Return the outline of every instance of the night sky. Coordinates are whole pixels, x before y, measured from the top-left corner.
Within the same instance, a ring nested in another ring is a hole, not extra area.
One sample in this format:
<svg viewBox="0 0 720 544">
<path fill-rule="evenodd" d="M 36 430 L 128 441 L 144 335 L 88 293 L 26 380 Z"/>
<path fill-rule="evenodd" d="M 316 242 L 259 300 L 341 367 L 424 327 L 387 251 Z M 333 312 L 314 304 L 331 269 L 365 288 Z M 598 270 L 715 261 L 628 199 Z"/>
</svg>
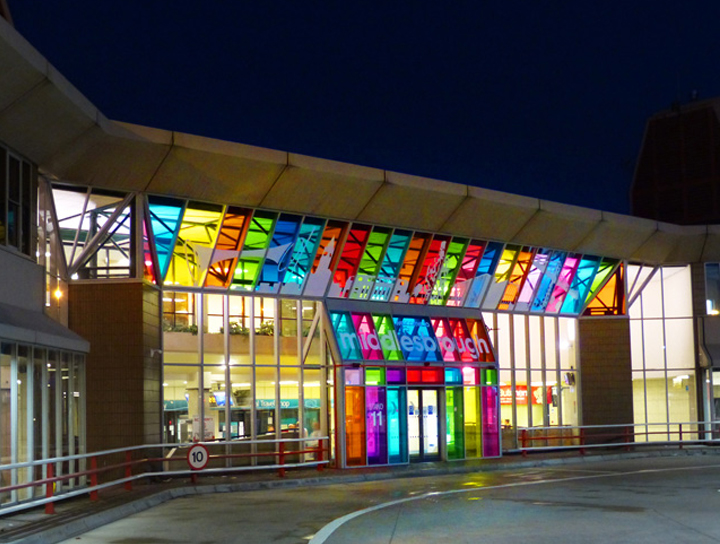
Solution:
<svg viewBox="0 0 720 544">
<path fill-rule="evenodd" d="M 8 0 L 16 28 L 110 119 L 289 151 L 622 213 L 629 212 L 628 193 L 647 117 L 676 101 L 689 102 L 694 90 L 702 100 L 720 94 L 720 1 L 593 1 L 357 2 L 133 0 Z"/>
</svg>

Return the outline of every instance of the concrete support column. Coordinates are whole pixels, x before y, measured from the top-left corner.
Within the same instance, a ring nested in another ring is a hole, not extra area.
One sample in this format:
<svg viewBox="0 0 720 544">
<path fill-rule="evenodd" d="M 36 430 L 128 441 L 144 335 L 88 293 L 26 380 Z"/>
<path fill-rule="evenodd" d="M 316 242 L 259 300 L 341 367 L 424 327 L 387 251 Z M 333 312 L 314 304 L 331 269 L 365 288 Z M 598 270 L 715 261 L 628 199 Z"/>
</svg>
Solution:
<svg viewBox="0 0 720 544">
<path fill-rule="evenodd" d="M 149 443 L 161 443 L 162 417 L 162 398 L 161 305 L 159 289 L 141 282 L 109 282 L 71 284 L 69 300 L 69 327 L 89 341 L 91 346 L 86 365 L 87 447 L 89 452 Z"/>
</svg>

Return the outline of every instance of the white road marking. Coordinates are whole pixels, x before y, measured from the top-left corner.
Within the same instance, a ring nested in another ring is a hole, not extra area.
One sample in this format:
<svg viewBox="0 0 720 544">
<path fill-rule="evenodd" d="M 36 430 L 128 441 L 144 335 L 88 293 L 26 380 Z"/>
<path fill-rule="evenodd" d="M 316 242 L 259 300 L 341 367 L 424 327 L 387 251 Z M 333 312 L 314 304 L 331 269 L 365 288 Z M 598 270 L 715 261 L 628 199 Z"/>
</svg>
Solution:
<svg viewBox="0 0 720 544">
<path fill-rule="evenodd" d="M 379 504 L 371 507 L 356 511 L 336 519 L 326 525 L 314 535 L 308 544 L 324 544 L 329 537 L 339 528 L 346 523 L 360 516 L 382 509 L 409 502 L 423 500 L 430 497 L 441 495 L 449 495 L 461 493 L 476 492 L 494 489 L 510 488 L 553 483 L 575 481 L 649 473 L 656 473 L 687 470 L 705 470 L 715 468 L 720 468 L 720 465 L 708 465 L 693 467 L 685 467 L 654 469 L 644 469 L 626 472 L 607 472 L 598 474 L 533 481 L 518 482 L 484 487 L 476 487 L 446 491 L 436 491 Z"/>
</svg>

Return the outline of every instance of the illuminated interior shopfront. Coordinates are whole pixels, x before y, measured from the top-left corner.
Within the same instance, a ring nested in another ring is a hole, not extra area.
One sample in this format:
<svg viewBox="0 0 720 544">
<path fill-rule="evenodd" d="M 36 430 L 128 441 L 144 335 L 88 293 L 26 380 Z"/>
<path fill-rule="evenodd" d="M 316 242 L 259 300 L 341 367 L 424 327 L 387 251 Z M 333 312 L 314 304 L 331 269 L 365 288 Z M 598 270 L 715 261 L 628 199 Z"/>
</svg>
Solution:
<svg viewBox="0 0 720 544">
<path fill-rule="evenodd" d="M 413 461 L 491 457 L 500 455 L 498 412 L 497 364 L 482 319 L 364 312 L 333 310 L 330 315 L 341 365 L 342 380 L 338 380 L 338 395 L 344 402 L 344 461 L 347 466 L 403 463 Z"/>
<path fill-rule="evenodd" d="M 170 199 L 57 186 L 52 193 L 62 205 L 58 213 L 66 256 L 76 279 L 110 277 L 129 273 L 133 224 L 141 217 L 144 280 L 162 285 L 164 344 L 164 439 L 171 442 L 215 438 L 254 438 L 285 433 L 310 434 L 316 425 L 332 439 L 333 455 L 342 455 L 348 465 L 406 462 L 412 458 L 464 458 L 484 454 L 481 432 L 468 432 L 473 399 L 483 407 L 483 386 L 496 387 L 498 411 L 486 420 L 497 419 L 505 450 L 515 447 L 515 428 L 581 425 L 581 369 L 578 352 L 578 319 L 624 315 L 628 298 L 631 303 L 630 319 L 636 322 L 638 304 L 644 302 L 643 331 L 663 322 L 665 327 L 690 327 L 689 310 L 667 310 L 659 315 L 647 301 L 663 300 L 659 293 L 640 295 L 670 273 L 599 257 L 311 217 Z M 484 328 L 495 359 L 491 369 L 482 361 L 464 361 L 457 376 L 451 362 L 439 356 L 423 360 L 401 350 L 394 354 L 384 349 L 346 353 L 337 328 L 342 322 L 362 339 L 369 329 L 398 326 L 394 316 L 406 314 L 426 320 L 429 334 L 437 334 L 437 317 L 450 318 L 455 310 L 468 330 Z M 642 374 L 634 361 L 636 418 L 647 422 L 644 411 L 656 405 L 649 398 L 676 390 L 666 384 L 684 380 L 683 413 L 693 416 L 693 359 L 686 354 L 662 367 L 662 376 L 646 361 Z M 440 440 L 417 443 L 401 432 L 393 440 L 371 429 L 368 405 L 407 406 L 398 422 L 383 414 L 383 423 L 420 430 L 409 407 L 433 406 Z M 463 406 L 464 423 L 452 422 L 447 416 L 452 402 L 452 414 Z M 649 419 L 671 420 L 675 415 L 656 410 Z M 462 427 L 464 435 L 449 441 L 447 430 Z M 672 280 L 689 289 L 688 271 Z M 353 317 L 357 303 L 363 305 L 364 319 Z M 430 365 L 418 374 L 411 371 L 414 364 Z M 633 324 L 633 346 L 640 346 L 640 339 Z M 462 388 L 480 386 L 478 397 Z M 416 390 L 427 379 L 430 392 Z M 483 413 L 479 409 L 476 420 L 482 427 Z M 358 409 L 369 417 L 357 420 Z M 477 368 L 476 378 L 466 368 Z M 89 229 L 77 236 L 77 227 Z M 679 304 L 668 299 L 667 308 Z"/>
<path fill-rule="evenodd" d="M 316 429 L 331 438 L 332 454 L 345 466 L 359 466 L 436 459 L 458 459 L 500 455 L 500 427 L 579 424 L 576 382 L 581 377 L 575 349 L 575 323 L 579 315 L 617 315 L 623 312 L 623 264 L 618 260 L 559 251 L 253 209 L 57 185 L 53 189 L 69 272 L 76 281 L 120 277 L 133 272 L 140 247 L 143 279 L 163 287 L 163 436 L 167 442 L 308 435 Z M 356 350 L 346 346 L 348 334 L 357 340 Z M 417 338 L 403 332 L 410 326 Z M 421 343 L 434 341 L 434 350 Z"/>
</svg>

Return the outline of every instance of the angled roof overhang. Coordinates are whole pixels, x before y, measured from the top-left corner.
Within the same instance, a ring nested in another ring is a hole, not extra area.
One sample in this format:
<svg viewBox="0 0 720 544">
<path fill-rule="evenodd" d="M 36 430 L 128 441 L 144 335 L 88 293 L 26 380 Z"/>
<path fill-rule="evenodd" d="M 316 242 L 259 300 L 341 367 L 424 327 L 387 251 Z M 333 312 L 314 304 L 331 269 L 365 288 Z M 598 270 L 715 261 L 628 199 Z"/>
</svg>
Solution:
<svg viewBox="0 0 720 544">
<path fill-rule="evenodd" d="M 65 349 L 85 353 L 89 352 L 89 343 L 81 337 L 61 324 L 41 312 L 0 303 L 0 337 L 7 340 L 58 349 Z"/>
</svg>

